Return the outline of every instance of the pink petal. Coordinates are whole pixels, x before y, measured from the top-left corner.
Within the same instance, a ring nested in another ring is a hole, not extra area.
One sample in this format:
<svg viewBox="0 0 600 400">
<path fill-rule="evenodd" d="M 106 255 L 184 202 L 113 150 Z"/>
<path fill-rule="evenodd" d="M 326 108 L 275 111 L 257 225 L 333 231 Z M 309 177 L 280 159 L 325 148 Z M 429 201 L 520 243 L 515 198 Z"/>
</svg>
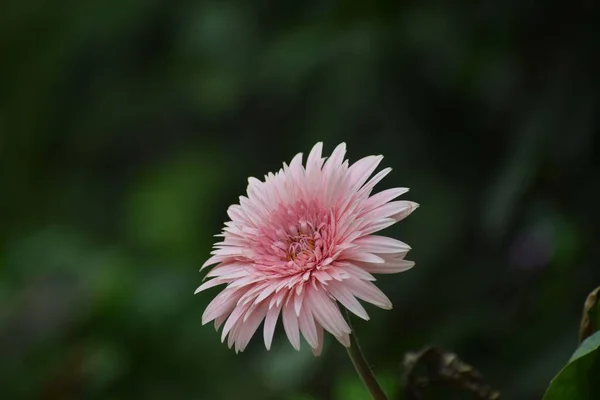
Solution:
<svg viewBox="0 0 600 400">
<path fill-rule="evenodd" d="M 407 193 L 410 190 L 407 188 L 392 188 L 380 192 L 370 197 L 365 203 L 364 207 L 365 211 L 369 211 L 378 207 L 398 197 L 403 194 Z"/>
<path fill-rule="evenodd" d="M 349 290 L 342 284 L 335 284 L 337 285 L 332 285 L 328 288 L 332 295 L 345 307 L 350 311 L 361 318 L 365 320 L 369 320 L 369 316 L 364 308 Z"/>
<path fill-rule="evenodd" d="M 280 307 L 274 307 L 269 309 L 266 315 L 264 326 L 264 340 L 266 349 L 270 350 L 275 328 L 280 311 Z"/>
<path fill-rule="evenodd" d="M 295 313 L 292 306 L 289 304 L 283 307 L 282 312 L 282 318 L 285 332 L 290 342 L 295 349 L 298 350 L 300 349 L 300 339 L 298 327 L 298 318 Z"/>
<path fill-rule="evenodd" d="M 300 330 L 308 343 L 312 348 L 318 348 L 318 338 L 317 331 L 314 319 L 312 314 L 308 307 L 304 307 L 301 311 L 300 315 L 298 318 Z"/>
<path fill-rule="evenodd" d="M 317 325 L 316 327 L 317 331 L 317 347 L 315 348 L 311 348 L 313 353 L 313 355 L 317 357 L 321 355 L 323 348 L 324 341 L 323 334 L 323 329 L 321 326 Z"/>
<path fill-rule="evenodd" d="M 298 316 L 299 318 L 302 307 L 303 301 L 303 296 L 298 294 L 297 293 L 294 297 L 294 309 L 297 316 Z M 298 288 L 301 288 L 303 286 L 298 286 Z"/>
<path fill-rule="evenodd" d="M 398 260 L 393 262 L 387 262 L 384 264 L 366 264 L 362 267 L 371 273 L 385 274 L 389 274 L 403 272 L 412 268 L 416 264 L 412 261 L 402 260 Z"/>
<path fill-rule="evenodd" d="M 242 249 L 238 247 L 228 247 L 230 246 L 222 248 L 217 248 L 217 249 L 210 252 L 214 255 L 219 256 L 242 256 Z"/>
<path fill-rule="evenodd" d="M 233 205 L 232 205 L 227 209 L 227 213 L 231 221 L 245 222 L 248 220 L 243 212 L 241 205 L 235 204 Z"/>
<path fill-rule="evenodd" d="M 344 175 L 336 174 L 342 164 L 344 156 L 346 152 L 346 144 L 341 142 L 334 150 L 331 156 L 325 163 L 323 167 L 323 181 L 326 192 L 324 196 L 325 200 L 325 204 L 330 204 L 332 190 L 333 192 Z"/>
<path fill-rule="evenodd" d="M 357 297 L 365 301 L 375 305 L 383 309 L 392 309 L 392 304 L 385 294 L 371 282 L 356 279 L 352 279 L 344 282 L 355 297 Z"/>
<path fill-rule="evenodd" d="M 370 193 L 376 184 L 378 183 L 393 170 L 389 167 L 384 169 L 378 173 L 372 178 L 361 188 L 359 193 L 364 194 L 370 194 Z"/>
<path fill-rule="evenodd" d="M 215 319 L 214 326 L 215 324 L 215 330 L 217 330 L 218 332 L 219 327 L 225 322 L 228 316 L 225 314 Z"/>
<path fill-rule="evenodd" d="M 245 305 L 251 303 L 256 304 L 260 302 L 257 298 L 258 296 L 268 292 L 268 288 L 272 285 L 268 281 L 259 282 L 251 286 L 246 293 L 242 296 L 238 302 L 238 305 Z"/>
<path fill-rule="evenodd" d="M 352 261 L 354 262 L 337 262 L 336 265 L 338 267 L 348 274 L 349 276 L 353 276 L 361 280 L 370 281 L 375 281 L 376 279 L 375 277 L 358 265 L 371 265 L 373 264 Z M 384 265 L 379 263 L 375 263 L 378 265 Z"/>
<path fill-rule="evenodd" d="M 373 263 L 385 263 L 384 259 L 374 254 L 359 250 L 360 249 L 351 249 L 344 251 L 340 254 L 339 259 L 342 260 L 350 260 L 366 262 Z"/>
<path fill-rule="evenodd" d="M 256 298 L 255 302 L 259 302 L 265 299 L 271 295 L 275 290 L 277 286 L 277 285 L 273 283 L 269 283 L 261 292 L 257 298 Z"/>
<path fill-rule="evenodd" d="M 195 294 L 199 293 L 210 288 L 223 284 L 228 283 L 226 282 L 228 281 L 216 278 L 208 281 L 199 286 L 194 293 Z"/>
<path fill-rule="evenodd" d="M 386 228 L 398 222 L 391 218 L 384 218 L 370 223 L 365 226 L 365 227 L 361 229 L 362 234 L 364 235 L 368 235 L 372 233 L 377 232 Z"/>
<path fill-rule="evenodd" d="M 416 203 L 408 201 L 394 201 L 385 204 L 371 211 L 365 215 L 365 218 L 368 218 L 372 220 L 378 220 L 386 218 L 390 218 L 395 215 L 409 213 L 405 215 L 409 215 L 414 209 L 416 209 L 415 205 Z M 398 222 L 397 218 L 395 221 Z"/>
<path fill-rule="evenodd" d="M 242 316 L 250 308 L 249 304 L 244 306 L 238 306 L 234 308 L 229 317 L 225 323 L 223 330 L 221 334 L 221 341 L 224 341 L 228 334 L 231 330 L 238 322 Z"/>
<path fill-rule="evenodd" d="M 245 265 L 241 264 L 221 264 L 210 271 L 206 276 L 207 278 L 214 277 L 218 277 L 222 279 L 232 279 L 246 277 L 250 275 L 250 271 Z"/>
<path fill-rule="evenodd" d="M 302 163 L 302 159 L 303 155 L 302 153 L 298 153 L 292 160 L 290 163 L 289 169 L 291 173 L 294 177 L 298 179 L 300 177 L 299 174 L 303 168 Z"/>
<path fill-rule="evenodd" d="M 227 347 L 231 349 L 234 344 L 237 340 L 240 332 L 241 332 L 242 328 L 242 324 L 236 324 L 229 334 L 227 341 Z"/>
<path fill-rule="evenodd" d="M 399 221 L 407 217 L 419 207 L 419 204 L 411 201 L 405 201 L 408 205 L 408 207 L 395 214 L 391 216 L 391 218 L 397 221 Z"/>
<path fill-rule="evenodd" d="M 222 261 L 223 257 L 219 256 L 212 256 L 202 265 L 200 270 L 201 270 L 211 265 L 216 264 Z"/>
<path fill-rule="evenodd" d="M 361 250 L 365 252 L 382 254 L 389 253 L 405 252 L 411 249 L 407 244 L 395 239 L 387 237 L 375 235 L 370 235 L 359 238 L 353 242 L 359 245 Z"/>
<path fill-rule="evenodd" d="M 347 347 L 347 348 L 351 346 L 350 335 L 351 334 L 344 334 L 340 336 L 335 336 L 335 337 L 343 346 Z"/>
<path fill-rule="evenodd" d="M 358 189 L 364 184 L 374 171 L 382 160 L 384 156 L 369 156 L 359 160 L 350 167 L 348 171 L 350 178 L 353 183 L 353 188 Z"/>
<path fill-rule="evenodd" d="M 245 350 L 250 340 L 254 334 L 265 317 L 267 309 L 266 304 L 263 304 L 256 309 L 253 313 L 241 326 L 241 330 L 238 334 L 236 342 L 236 352 Z"/>
<path fill-rule="evenodd" d="M 243 291 L 231 290 L 225 289 L 211 301 L 204 312 L 202 318 L 202 323 L 203 325 L 224 314 L 231 312 L 237 302 L 244 292 Z"/>
<path fill-rule="evenodd" d="M 337 305 L 326 295 L 322 289 L 311 289 L 309 295 L 308 293 L 307 298 L 310 303 L 310 307 L 315 318 L 325 329 L 334 335 L 340 335 L 343 333 L 350 333 L 351 331 L 350 327 L 344 319 Z"/>
<path fill-rule="evenodd" d="M 313 176 L 315 172 L 321 168 L 323 161 L 321 157 L 322 150 L 323 144 L 322 142 L 318 142 L 312 149 L 309 154 L 306 165 L 306 172 L 308 177 Z"/>
<path fill-rule="evenodd" d="M 328 169 L 332 170 L 338 167 L 342 164 L 346 151 L 346 143 L 340 143 L 334 150 L 332 154 L 325 164 L 323 169 L 327 170 Z"/>
</svg>

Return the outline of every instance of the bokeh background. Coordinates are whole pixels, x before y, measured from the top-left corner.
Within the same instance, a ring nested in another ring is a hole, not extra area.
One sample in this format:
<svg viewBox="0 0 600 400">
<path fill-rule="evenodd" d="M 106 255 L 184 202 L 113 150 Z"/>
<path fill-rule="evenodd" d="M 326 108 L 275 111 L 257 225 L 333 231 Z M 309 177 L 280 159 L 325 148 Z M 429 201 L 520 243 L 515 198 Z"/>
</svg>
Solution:
<svg viewBox="0 0 600 400">
<path fill-rule="evenodd" d="M 390 395 L 401 398 L 399 387 L 403 354 L 434 343 L 445 347 L 477 367 L 505 399 L 537 399 L 577 345 L 577 325 L 585 295 L 599 283 L 600 175 L 598 137 L 598 9 L 593 2 L 484 1 L 456 4 L 441 1 L 412 4 L 378 0 L 370 2 L 311 0 L 305 2 L 245 1 L 88 0 L 80 1 L 4 0 L 0 12 L 0 399 L 144 399 L 353 400 L 368 399 L 342 348 L 328 337 L 323 357 L 314 359 L 307 346 L 294 352 L 279 328 L 274 349 L 267 353 L 259 337 L 240 356 L 227 349 L 211 325 L 201 327 L 201 312 L 218 289 L 192 296 L 204 275 L 198 272 L 226 218 L 226 208 L 245 192 L 247 176 L 261 177 L 301 151 L 306 154 L 315 142 L 324 140 L 327 153 L 345 140 L 351 161 L 370 154 L 385 154 L 384 165 L 395 168 L 380 188 L 407 186 L 422 208 L 388 233 L 412 245 L 417 267 L 404 274 L 385 276 L 379 284 L 396 305 L 391 312 L 368 307 L 372 321 L 355 323 L 364 348 Z"/>
</svg>

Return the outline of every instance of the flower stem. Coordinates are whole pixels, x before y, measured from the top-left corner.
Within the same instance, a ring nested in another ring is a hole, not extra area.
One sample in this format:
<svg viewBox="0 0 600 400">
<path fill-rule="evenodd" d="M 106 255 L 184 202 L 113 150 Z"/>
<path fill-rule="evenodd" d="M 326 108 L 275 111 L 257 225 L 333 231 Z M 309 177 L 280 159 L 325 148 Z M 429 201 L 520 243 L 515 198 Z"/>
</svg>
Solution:
<svg viewBox="0 0 600 400">
<path fill-rule="evenodd" d="M 387 400 L 387 396 L 382 389 L 361 350 L 355 333 L 355 329 L 351 326 L 350 315 L 346 309 L 346 319 L 352 330 L 350 336 L 351 346 L 347 348 L 348 354 L 358 374 L 374 400 Z"/>
</svg>

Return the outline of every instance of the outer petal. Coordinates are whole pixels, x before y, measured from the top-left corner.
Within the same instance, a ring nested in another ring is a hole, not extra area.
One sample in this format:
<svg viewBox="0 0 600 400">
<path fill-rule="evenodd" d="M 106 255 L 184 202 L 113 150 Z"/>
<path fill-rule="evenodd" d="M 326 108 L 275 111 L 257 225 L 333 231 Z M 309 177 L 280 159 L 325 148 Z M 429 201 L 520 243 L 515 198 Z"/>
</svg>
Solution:
<svg viewBox="0 0 600 400">
<path fill-rule="evenodd" d="M 354 241 L 354 243 L 359 245 L 360 250 L 370 253 L 378 254 L 407 252 L 412 248 L 408 245 L 398 240 L 389 237 L 374 235 L 371 235 L 362 237 Z"/>
<path fill-rule="evenodd" d="M 411 261 L 400 259 L 401 260 L 389 261 L 384 264 L 363 264 L 362 268 L 371 273 L 384 274 L 389 274 L 403 272 L 408 270 L 415 266 L 415 262 Z"/>
<path fill-rule="evenodd" d="M 353 185 L 353 190 L 359 189 L 367 180 L 375 170 L 384 157 L 380 155 L 378 156 L 370 156 L 363 158 L 359 160 L 350 167 L 348 172 Z"/>
<path fill-rule="evenodd" d="M 395 188 L 391 189 L 388 189 L 372 195 L 369 199 L 365 201 L 364 207 L 365 211 L 369 211 L 379 207 L 380 206 L 391 201 L 405 193 L 410 190 L 407 188 Z"/>
<path fill-rule="evenodd" d="M 306 295 L 315 318 L 324 328 L 335 336 L 338 336 L 344 333 L 350 333 L 351 329 L 341 314 L 339 309 L 332 299 L 327 295 L 323 289 L 319 289 L 317 285 L 316 289 L 311 287 Z"/>
<path fill-rule="evenodd" d="M 323 144 L 322 142 L 318 142 L 312 149 L 307 159 L 306 168 L 306 173 L 308 177 L 313 177 L 316 171 L 320 170 L 323 163 L 323 160 L 321 156 Z"/>
<path fill-rule="evenodd" d="M 297 350 L 301 349 L 300 348 L 300 340 L 298 324 L 298 318 L 296 315 L 292 304 L 285 304 L 282 310 L 282 318 L 285 331 L 288 338 L 293 347 Z"/>
<path fill-rule="evenodd" d="M 320 356 L 322 352 L 323 348 L 324 341 L 323 334 L 323 329 L 321 326 L 317 325 L 317 339 L 318 339 L 316 348 L 312 348 L 312 351 L 314 356 Z"/>
<path fill-rule="evenodd" d="M 298 318 L 299 324 L 300 329 L 304 337 L 312 349 L 319 347 L 318 346 L 318 337 L 317 330 L 314 318 L 311 311 L 308 307 L 303 307 Z"/>
<path fill-rule="evenodd" d="M 239 298 L 243 295 L 244 291 L 241 291 L 229 289 L 225 289 L 218 295 L 217 295 L 207 307 L 202 317 L 202 323 L 203 325 L 225 314 L 229 314 L 234 308 Z"/>
<path fill-rule="evenodd" d="M 273 307 L 268 310 L 266 316 L 264 326 L 264 340 L 266 349 L 270 350 L 273 337 L 277 321 L 280 311 L 280 307 Z"/>
<path fill-rule="evenodd" d="M 361 318 L 365 320 L 369 320 L 369 316 L 364 308 L 352 293 L 342 284 L 333 284 L 328 287 L 331 294 L 345 307 L 353 313 Z"/>
<path fill-rule="evenodd" d="M 241 326 L 241 330 L 237 337 L 236 344 L 236 352 L 244 350 L 252 337 L 265 317 L 268 308 L 266 302 L 257 307 L 247 320 L 242 323 L 238 322 Z"/>
<path fill-rule="evenodd" d="M 372 283 L 357 279 L 349 279 L 344 281 L 344 282 L 353 295 L 365 301 L 384 309 L 392 309 L 392 303 L 384 293 Z"/>
</svg>

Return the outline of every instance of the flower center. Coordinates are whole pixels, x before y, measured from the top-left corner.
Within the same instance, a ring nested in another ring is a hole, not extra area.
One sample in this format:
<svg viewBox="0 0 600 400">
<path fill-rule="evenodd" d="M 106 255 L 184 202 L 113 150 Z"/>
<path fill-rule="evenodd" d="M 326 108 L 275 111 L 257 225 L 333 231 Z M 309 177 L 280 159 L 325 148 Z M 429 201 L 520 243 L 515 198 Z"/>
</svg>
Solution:
<svg viewBox="0 0 600 400">
<path fill-rule="evenodd" d="M 298 235 L 290 237 L 289 242 L 287 253 L 287 260 L 290 261 L 309 261 L 310 257 L 314 254 L 315 246 L 315 239 L 309 235 L 303 234 Z"/>
<path fill-rule="evenodd" d="M 310 271 L 314 269 L 319 269 L 323 262 L 331 262 L 330 258 L 335 247 L 332 229 L 332 210 L 320 207 L 317 201 L 307 202 L 302 200 L 290 205 L 282 204 L 273 213 L 270 220 L 265 222 L 258 232 L 256 245 L 253 249 L 252 262 L 265 273 L 280 276 L 286 276 Z"/>
</svg>

